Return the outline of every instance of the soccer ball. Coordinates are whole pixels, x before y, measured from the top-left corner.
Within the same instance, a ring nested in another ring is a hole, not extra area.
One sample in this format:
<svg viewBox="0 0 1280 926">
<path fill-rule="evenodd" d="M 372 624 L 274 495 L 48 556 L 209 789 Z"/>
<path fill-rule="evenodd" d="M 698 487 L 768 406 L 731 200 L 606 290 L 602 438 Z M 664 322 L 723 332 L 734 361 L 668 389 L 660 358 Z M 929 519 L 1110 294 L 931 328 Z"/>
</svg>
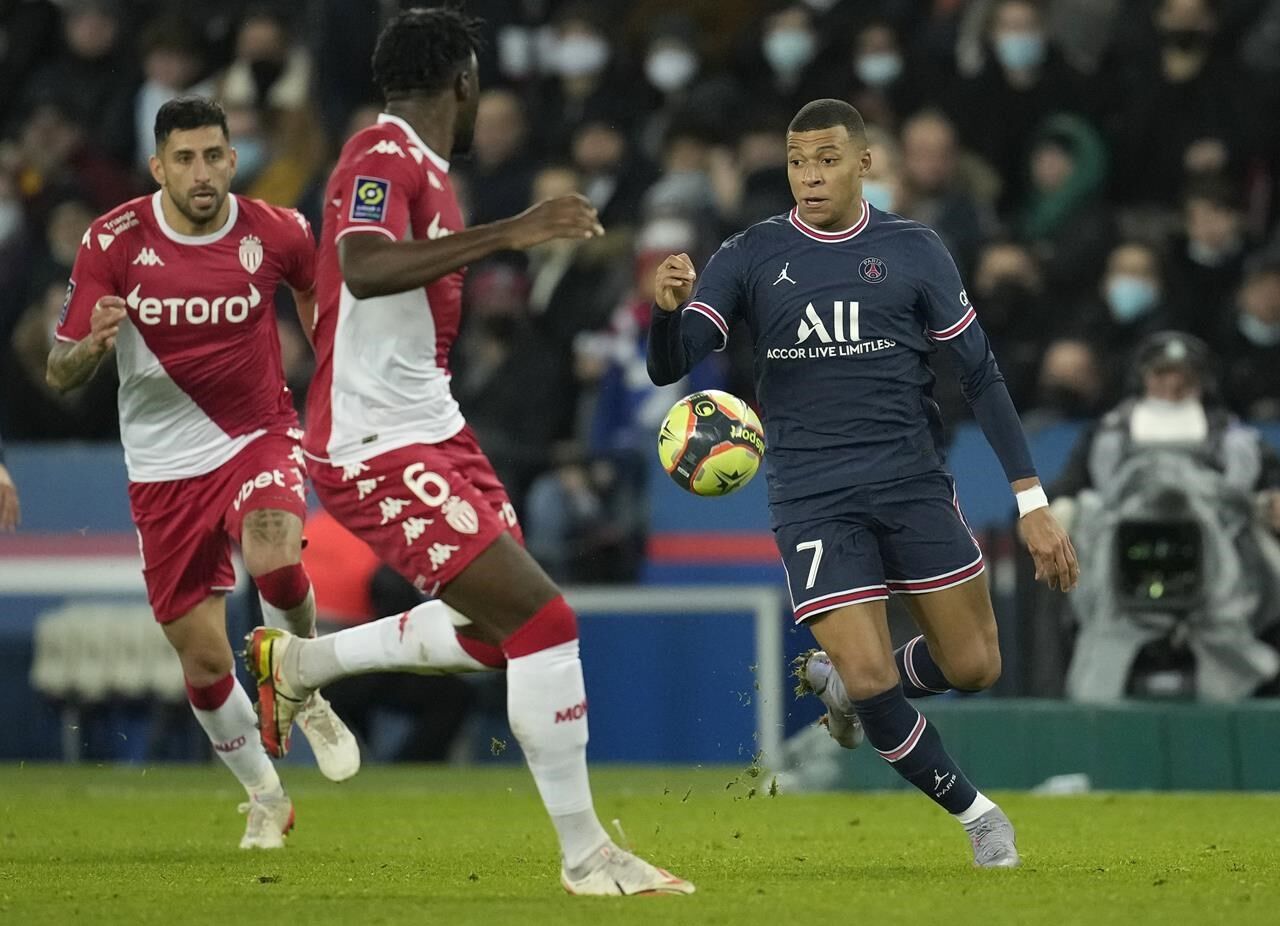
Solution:
<svg viewBox="0 0 1280 926">
<path fill-rule="evenodd" d="M 720 390 L 705 390 L 682 398 L 670 409 L 660 428 L 657 449 L 663 467 L 680 487 L 698 496 L 723 496 L 739 490 L 757 473 L 764 450 L 763 430 L 758 416 L 742 399 Z"/>
</svg>

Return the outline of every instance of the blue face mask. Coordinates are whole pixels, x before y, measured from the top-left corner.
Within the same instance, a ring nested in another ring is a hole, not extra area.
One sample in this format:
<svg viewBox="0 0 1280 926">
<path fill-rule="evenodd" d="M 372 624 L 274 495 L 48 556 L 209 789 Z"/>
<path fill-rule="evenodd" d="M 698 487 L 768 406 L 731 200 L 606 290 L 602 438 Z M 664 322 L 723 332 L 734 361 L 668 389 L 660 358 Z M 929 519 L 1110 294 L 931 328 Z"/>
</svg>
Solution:
<svg viewBox="0 0 1280 926">
<path fill-rule="evenodd" d="M 892 52 L 880 52 L 863 55 L 855 61 L 854 70 L 858 79 L 868 86 L 879 88 L 893 83 L 900 75 L 903 69 L 903 62 L 900 56 Z"/>
<path fill-rule="evenodd" d="M 242 188 L 256 178 L 269 162 L 269 151 L 267 143 L 259 137 L 246 135 L 239 138 L 233 143 L 237 155 L 235 184 Z"/>
<path fill-rule="evenodd" d="M 862 196 L 871 205 L 883 211 L 891 211 L 894 206 L 894 192 L 892 187 L 880 181 L 864 180 L 862 186 Z"/>
<path fill-rule="evenodd" d="M 1156 285 L 1144 277 L 1126 274 L 1116 274 L 1107 281 L 1105 289 L 1105 298 L 1114 320 L 1123 324 L 1130 323 L 1149 314 L 1156 305 L 1159 294 Z"/>
<path fill-rule="evenodd" d="M 811 61 L 815 51 L 813 35 L 806 31 L 795 29 L 783 29 L 771 33 L 764 38 L 762 50 L 765 58 L 774 71 L 782 75 L 790 76 L 799 72 Z"/>
<path fill-rule="evenodd" d="M 1241 310 L 1238 314 L 1238 328 L 1241 334 L 1254 346 L 1268 348 L 1280 345 L 1280 324 L 1265 322 L 1248 312 Z"/>
<path fill-rule="evenodd" d="M 1017 71 L 1035 68 L 1043 62 L 1046 52 L 1045 42 L 1042 34 L 1031 32 L 1015 32 L 1002 34 L 995 42 L 995 55 L 1004 69 Z"/>
</svg>

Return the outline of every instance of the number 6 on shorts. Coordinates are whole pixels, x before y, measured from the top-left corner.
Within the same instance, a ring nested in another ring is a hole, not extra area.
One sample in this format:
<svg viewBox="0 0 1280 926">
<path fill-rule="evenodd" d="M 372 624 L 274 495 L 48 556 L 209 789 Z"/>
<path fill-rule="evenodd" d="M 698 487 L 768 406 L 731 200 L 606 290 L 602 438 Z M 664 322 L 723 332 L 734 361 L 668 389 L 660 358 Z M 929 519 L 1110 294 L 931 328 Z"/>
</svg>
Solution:
<svg viewBox="0 0 1280 926">
<path fill-rule="evenodd" d="M 822 539 L 798 543 L 795 550 L 798 553 L 808 550 L 814 550 L 814 555 L 808 573 L 805 589 L 811 589 L 815 583 L 819 566 L 823 553 L 823 548 Z"/>
</svg>

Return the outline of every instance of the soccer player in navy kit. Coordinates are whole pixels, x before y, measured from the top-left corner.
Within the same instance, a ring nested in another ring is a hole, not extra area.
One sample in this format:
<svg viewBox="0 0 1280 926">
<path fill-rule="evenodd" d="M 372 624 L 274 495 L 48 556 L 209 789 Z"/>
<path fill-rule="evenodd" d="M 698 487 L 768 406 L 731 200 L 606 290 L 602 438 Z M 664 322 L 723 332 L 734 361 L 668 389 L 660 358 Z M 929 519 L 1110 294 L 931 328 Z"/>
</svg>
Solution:
<svg viewBox="0 0 1280 926">
<path fill-rule="evenodd" d="M 997 631 L 980 551 L 957 506 L 954 481 L 944 466 L 940 422 L 928 357 L 940 342 L 950 348 L 961 372 L 964 393 L 1011 484 L 1020 510 L 1020 532 L 1035 562 L 1036 575 L 1052 588 L 1071 589 L 1079 576 L 1075 551 L 1049 510 L 1014 406 L 950 255 L 932 229 L 870 206 L 862 197 L 862 180 L 871 164 L 862 118 L 847 102 L 820 99 L 804 106 L 788 126 L 788 176 L 797 207 L 727 239 L 698 277 L 688 255 L 671 255 L 659 268 L 648 355 L 650 376 L 658 384 L 674 382 L 710 352 L 723 349 L 734 318 L 745 319 L 753 340 L 755 379 L 764 423 L 771 523 L 787 573 L 796 621 L 806 623 L 821 646 L 803 665 L 803 677 L 827 706 L 830 733 L 849 749 L 866 739 L 900 774 L 962 822 L 981 868 L 1019 865 L 1012 826 L 1000 808 L 976 790 L 944 748 L 938 733 L 907 700 L 951 690 L 977 691 L 992 686 L 1001 671 Z M 902 594 L 923 634 L 893 652 L 884 603 L 890 592 Z"/>
</svg>

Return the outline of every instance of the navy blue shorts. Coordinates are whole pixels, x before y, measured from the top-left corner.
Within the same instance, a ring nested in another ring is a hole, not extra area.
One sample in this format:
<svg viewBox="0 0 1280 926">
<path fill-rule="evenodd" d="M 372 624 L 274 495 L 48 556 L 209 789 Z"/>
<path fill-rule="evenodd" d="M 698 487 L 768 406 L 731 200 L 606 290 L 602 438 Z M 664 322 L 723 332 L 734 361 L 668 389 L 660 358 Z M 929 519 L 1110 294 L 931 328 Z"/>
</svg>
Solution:
<svg viewBox="0 0 1280 926">
<path fill-rule="evenodd" d="M 918 594 L 950 588 L 979 575 L 984 569 L 983 555 L 959 508 L 953 478 L 945 472 L 932 472 L 889 482 L 836 490 L 819 496 L 773 506 L 774 534 L 786 571 L 796 623 L 800 623 L 819 614 L 852 604 L 888 598 L 889 593 Z"/>
</svg>

